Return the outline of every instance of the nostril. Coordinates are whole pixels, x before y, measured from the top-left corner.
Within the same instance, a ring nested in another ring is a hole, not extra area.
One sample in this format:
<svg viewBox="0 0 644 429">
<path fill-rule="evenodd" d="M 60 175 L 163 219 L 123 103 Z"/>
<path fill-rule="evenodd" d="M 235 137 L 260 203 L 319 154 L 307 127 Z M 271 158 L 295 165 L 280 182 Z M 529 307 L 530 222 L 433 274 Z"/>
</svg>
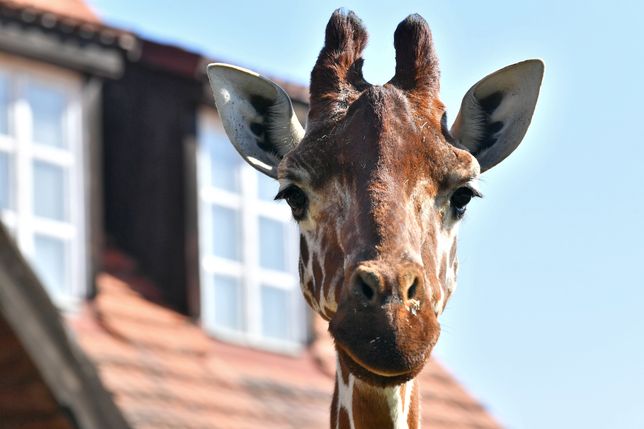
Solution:
<svg viewBox="0 0 644 429">
<path fill-rule="evenodd" d="M 379 293 L 381 285 L 381 279 L 377 272 L 360 267 L 356 271 L 353 280 L 353 293 L 366 303 L 374 303 Z"/>
<path fill-rule="evenodd" d="M 419 279 L 415 279 L 410 287 L 408 288 L 407 293 L 407 299 L 410 300 L 415 298 L 417 292 L 418 280 Z"/>
<path fill-rule="evenodd" d="M 358 278 L 357 282 L 358 284 L 359 289 L 367 300 L 371 301 L 375 293 L 372 287 L 368 284 L 361 278 Z"/>
</svg>

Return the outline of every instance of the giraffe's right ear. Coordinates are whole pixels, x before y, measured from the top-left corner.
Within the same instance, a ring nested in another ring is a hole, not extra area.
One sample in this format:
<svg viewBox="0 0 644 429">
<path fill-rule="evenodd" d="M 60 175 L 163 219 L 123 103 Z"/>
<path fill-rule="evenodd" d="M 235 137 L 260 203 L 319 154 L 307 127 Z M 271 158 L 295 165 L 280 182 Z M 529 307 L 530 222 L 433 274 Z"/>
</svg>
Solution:
<svg viewBox="0 0 644 429">
<path fill-rule="evenodd" d="M 226 64 L 215 63 L 208 66 L 207 70 L 217 109 L 228 137 L 236 149 L 249 164 L 270 177 L 277 178 L 277 165 L 286 153 L 293 149 L 303 139 L 304 131 L 294 112 L 290 98 L 282 88 L 269 80 L 252 71 Z"/>
<path fill-rule="evenodd" d="M 544 65 L 541 60 L 533 59 L 508 66 L 487 76 L 474 85 L 464 96 L 460 110 L 450 132 L 461 147 L 466 149 L 478 159 L 482 173 L 503 160 L 518 147 L 528 128 L 535 108 L 544 72 Z"/>
</svg>

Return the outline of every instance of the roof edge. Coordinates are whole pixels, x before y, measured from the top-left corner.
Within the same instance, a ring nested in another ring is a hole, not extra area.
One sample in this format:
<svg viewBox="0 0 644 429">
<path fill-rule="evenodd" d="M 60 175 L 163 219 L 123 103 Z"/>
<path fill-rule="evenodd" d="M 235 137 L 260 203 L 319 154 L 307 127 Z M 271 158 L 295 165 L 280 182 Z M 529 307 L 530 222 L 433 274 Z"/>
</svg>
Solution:
<svg viewBox="0 0 644 429">
<path fill-rule="evenodd" d="M 3 225 L 0 226 L 0 311 L 30 356 L 58 403 L 70 410 L 82 428 L 111 429 L 129 429 L 129 426 L 100 380 L 95 367 L 72 339 L 67 334 L 57 310 L 39 281 L 7 232 Z"/>
</svg>

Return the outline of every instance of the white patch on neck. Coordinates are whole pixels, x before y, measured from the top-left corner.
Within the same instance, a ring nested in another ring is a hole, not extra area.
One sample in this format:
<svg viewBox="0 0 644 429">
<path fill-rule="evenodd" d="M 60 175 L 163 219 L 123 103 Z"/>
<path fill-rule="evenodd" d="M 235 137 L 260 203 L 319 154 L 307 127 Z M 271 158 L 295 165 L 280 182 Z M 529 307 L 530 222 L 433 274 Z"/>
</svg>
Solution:
<svg viewBox="0 0 644 429">
<path fill-rule="evenodd" d="M 408 429 L 408 416 L 410 408 L 410 404 L 411 392 L 413 388 L 413 380 L 412 380 L 400 386 L 390 387 L 384 388 L 382 391 L 386 399 L 389 408 L 393 426 L 393 429 Z"/>
<path fill-rule="evenodd" d="M 406 423 L 408 422 L 408 418 L 411 407 L 411 396 L 412 392 L 415 387 L 414 385 L 414 381 L 413 379 L 411 380 L 405 384 L 404 413 L 404 419 Z"/>
<path fill-rule="evenodd" d="M 355 381 L 354 377 L 350 372 L 348 376 L 348 384 L 344 384 L 342 370 L 338 359 L 337 361 L 336 366 L 336 374 L 338 389 L 338 399 L 336 421 L 336 429 L 340 429 L 340 411 L 343 407 L 348 415 L 350 425 L 350 429 L 355 429 L 353 413 L 353 392 Z"/>
<path fill-rule="evenodd" d="M 409 414 L 412 406 L 411 401 L 412 392 L 414 388 L 414 380 L 411 380 L 404 384 L 391 387 L 375 387 L 367 384 L 359 380 L 355 381 L 359 384 L 360 389 L 369 390 L 373 392 L 385 400 L 389 411 L 393 429 L 409 429 L 408 420 Z M 351 420 L 351 428 L 354 429 L 353 415 L 350 415 Z"/>
</svg>

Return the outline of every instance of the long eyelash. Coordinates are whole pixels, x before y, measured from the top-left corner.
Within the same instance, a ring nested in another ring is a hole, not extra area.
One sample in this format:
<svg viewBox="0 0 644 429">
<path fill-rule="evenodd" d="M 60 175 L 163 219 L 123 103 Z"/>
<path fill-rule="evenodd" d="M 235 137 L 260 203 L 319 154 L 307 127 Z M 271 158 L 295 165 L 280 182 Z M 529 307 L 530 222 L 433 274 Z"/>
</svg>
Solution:
<svg viewBox="0 0 644 429">
<path fill-rule="evenodd" d="M 474 188 L 470 188 L 472 192 L 473 196 L 473 197 L 480 198 L 484 198 L 484 196 L 481 192 Z"/>
<path fill-rule="evenodd" d="M 472 197 L 482 198 L 484 197 L 483 193 L 479 190 L 478 186 L 475 186 L 471 180 L 462 184 L 460 187 L 465 187 L 469 189 L 472 193 Z"/>
<path fill-rule="evenodd" d="M 279 191 L 274 198 L 274 200 L 278 200 L 285 199 L 290 191 L 292 190 L 292 186 L 287 186 L 287 187 Z"/>
</svg>

